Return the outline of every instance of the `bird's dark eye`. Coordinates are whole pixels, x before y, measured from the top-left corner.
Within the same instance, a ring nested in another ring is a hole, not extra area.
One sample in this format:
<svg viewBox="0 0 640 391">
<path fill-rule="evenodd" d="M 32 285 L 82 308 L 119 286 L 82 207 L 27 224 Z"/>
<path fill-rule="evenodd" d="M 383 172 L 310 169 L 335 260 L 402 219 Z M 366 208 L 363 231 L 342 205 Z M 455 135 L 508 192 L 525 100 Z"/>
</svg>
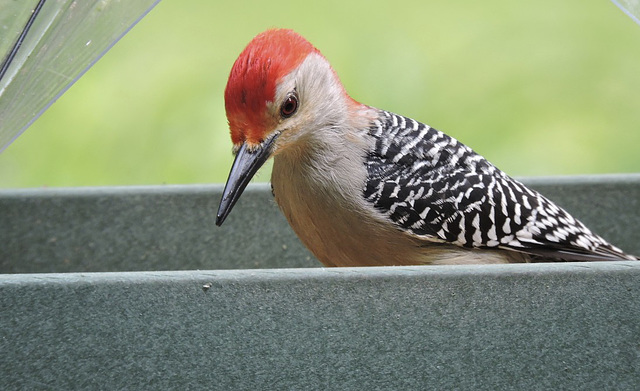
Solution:
<svg viewBox="0 0 640 391">
<path fill-rule="evenodd" d="M 298 99 L 296 95 L 292 94 L 288 96 L 284 102 L 281 107 L 281 115 L 283 118 L 287 118 L 291 116 L 297 111 L 298 105 Z"/>
</svg>

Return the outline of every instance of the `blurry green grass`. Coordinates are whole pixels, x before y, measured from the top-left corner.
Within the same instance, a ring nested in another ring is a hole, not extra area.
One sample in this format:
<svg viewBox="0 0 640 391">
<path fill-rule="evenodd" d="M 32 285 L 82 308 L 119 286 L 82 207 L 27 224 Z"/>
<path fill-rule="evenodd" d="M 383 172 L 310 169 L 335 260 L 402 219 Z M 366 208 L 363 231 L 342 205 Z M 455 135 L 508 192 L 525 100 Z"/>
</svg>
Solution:
<svg viewBox="0 0 640 391">
<path fill-rule="evenodd" d="M 164 0 L 9 148 L 0 157 L 0 187 L 77 186 L 224 182 L 232 160 L 222 94 L 232 62 L 253 36 L 270 27 L 295 28 L 319 48 L 331 62 L 352 96 L 361 102 L 415 118 L 460 139 L 511 175 L 522 176 L 640 172 L 640 28 L 608 1 L 522 2 L 327 1 L 304 4 L 280 1 L 222 2 Z M 257 180 L 268 181 L 268 170 L 263 170 Z"/>
</svg>

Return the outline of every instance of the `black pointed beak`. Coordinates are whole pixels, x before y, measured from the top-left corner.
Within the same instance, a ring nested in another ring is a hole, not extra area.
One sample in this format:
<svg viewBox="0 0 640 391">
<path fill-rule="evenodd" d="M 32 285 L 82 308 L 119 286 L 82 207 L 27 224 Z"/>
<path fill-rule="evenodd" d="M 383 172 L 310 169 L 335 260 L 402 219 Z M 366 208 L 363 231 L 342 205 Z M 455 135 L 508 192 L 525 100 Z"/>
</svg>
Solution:
<svg viewBox="0 0 640 391">
<path fill-rule="evenodd" d="M 266 161 L 270 157 L 273 143 L 276 138 L 275 135 L 264 141 L 259 147 L 253 147 L 249 148 L 244 142 L 237 153 L 224 189 L 217 214 L 216 225 L 221 226 L 248 184 L 257 171 Z"/>
</svg>

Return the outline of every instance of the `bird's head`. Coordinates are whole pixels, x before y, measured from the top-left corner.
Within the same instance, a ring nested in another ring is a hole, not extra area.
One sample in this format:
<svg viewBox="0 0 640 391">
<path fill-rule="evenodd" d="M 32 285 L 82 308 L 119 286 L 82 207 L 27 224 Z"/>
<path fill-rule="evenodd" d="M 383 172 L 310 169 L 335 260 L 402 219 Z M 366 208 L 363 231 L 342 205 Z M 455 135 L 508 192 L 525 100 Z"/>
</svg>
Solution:
<svg viewBox="0 0 640 391">
<path fill-rule="evenodd" d="M 247 45 L 233 65 L 225 91 L 225 108 L 236 156 L 225 187 L 217 215 L 216 224 L 221 225 L 253 176 L 268 158 L 288 149 L 304 148 L 304 140 L 317 129 L 331 125 L 351 107 L 357 104 L 346 93 L 337 76 L 327 61 L 317 49 L 303 37 L 291 30 L 281 29 L 272 29 L 259 34 Z"/>
</svg>

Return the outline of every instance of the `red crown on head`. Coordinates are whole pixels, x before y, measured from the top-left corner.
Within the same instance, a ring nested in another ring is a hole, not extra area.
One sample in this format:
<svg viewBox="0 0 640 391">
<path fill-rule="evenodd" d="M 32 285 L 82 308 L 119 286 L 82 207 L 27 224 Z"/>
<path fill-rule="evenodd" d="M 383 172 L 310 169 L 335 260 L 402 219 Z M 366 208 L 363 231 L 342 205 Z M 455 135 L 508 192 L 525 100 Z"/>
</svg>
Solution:
<svg viewBox="0 0 640 391">
<path fill-rule="evenodd" d="M 259 34 L 248 44 L 233 65 L 225 91 L 225 106 L 231 132 L 231 137 L 234 144 L 245 142 L 257 144 L 264 140 L 265 136 L 269 129 L 275 126 L 275 118 L 269 116 L 266 109 L 268 102 L 273 102 L 275 98 L 276 87 L 280 80 L 296 68 L 312 52 L 319 53 L 317 49 L 303 37 L 291 30 L 285 29 L 272 29 Z"/>
</svg>

